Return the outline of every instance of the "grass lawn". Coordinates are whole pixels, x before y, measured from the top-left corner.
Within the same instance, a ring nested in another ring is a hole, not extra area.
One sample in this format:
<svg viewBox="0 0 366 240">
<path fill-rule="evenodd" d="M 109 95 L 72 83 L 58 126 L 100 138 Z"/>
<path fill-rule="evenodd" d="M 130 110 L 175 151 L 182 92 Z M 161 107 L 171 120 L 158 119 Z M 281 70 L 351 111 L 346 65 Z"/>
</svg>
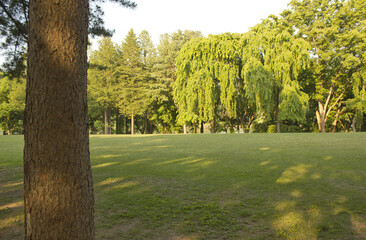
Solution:
<svg viewBox="0 0 366 240">
<path fill-rule="evenodd" d="M 173 239 L 177 240 L 192 239 L 366 239 L 366 133 L 348 134 L 228 134 L 128 136 L 91 136 L 90 144 L 95 193 L 95 215 L 97 239 Z M 23 136 L 0 136 L 0 239 L 23 239 L 23 181 L 22 158 Z"/>
</svg>

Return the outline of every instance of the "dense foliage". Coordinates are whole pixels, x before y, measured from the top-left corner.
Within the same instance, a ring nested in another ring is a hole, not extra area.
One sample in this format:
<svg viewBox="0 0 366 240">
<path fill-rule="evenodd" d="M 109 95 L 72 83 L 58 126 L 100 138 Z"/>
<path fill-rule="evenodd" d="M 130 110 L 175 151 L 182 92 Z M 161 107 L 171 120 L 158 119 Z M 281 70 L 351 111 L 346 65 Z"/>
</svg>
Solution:
<svg viewBox="0 0 366 240">
<path fill-rule="evenodd" d="M 160 42 L 156 47 L 152 42 L 148 32 L 144 30 L 137 36 L 131 28 L 126 38 L 121 44 L 113 43 L 108 36 L 100 40 L 98 49 L 90 53 L 88 89 L 90 129 L 92 133 L 175 133 L 185 131 L 195 132 L 199 131 L 224 132 L 293 132 L 360 131 L 365 130 L 366 115 L 366 0 L 292 0 L 288 8 L 278 16 L 271 15 L 245 33 L 227 33 L 203 37 L 200 32 L 179 30 L 174 33 L 161 35 Z M 14 82 L 3 76 L 0 80 L 1 113 L 2 129 L 8 131 L 21 123 L 21 107 L 9 97 L 11 85 L 22 84 L 20 80 Z M 21 34 L 21 26 L 27 17 L 19 17 L 18 22 L 10 21 L 7 29 L 3 28 L 2 35 L 11 36 L 4 31 L 17 30 Z M 21 1 L 12 0 L 1 4 L 15 4 L 14 10 L 21 14 Z M 91 11 L 91 28 L 103 22 Z M 129 1 L 118 1 L 128 5 Z M 99 7 L 92 7 L 97 12 Z"/>
</svg>

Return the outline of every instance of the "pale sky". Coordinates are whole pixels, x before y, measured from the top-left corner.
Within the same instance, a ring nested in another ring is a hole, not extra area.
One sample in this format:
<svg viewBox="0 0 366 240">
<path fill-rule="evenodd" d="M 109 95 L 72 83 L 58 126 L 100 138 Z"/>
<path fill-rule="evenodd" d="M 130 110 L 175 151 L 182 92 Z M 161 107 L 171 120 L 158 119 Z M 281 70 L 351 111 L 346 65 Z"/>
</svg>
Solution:
<svg viewBox="0 0 366 240">
<path fill-rule="evenodd" d="M 114 42 L 120 44 L 124 39 L 132 27 L 137 35 L 143 30 L 147 30 L 150 34 L 155 45 L 159 44 L 160 35 L 166 33 L 170 34 L 179 30 L 192 30 L 201 31 L 204 36 L 228 32 L 245 33 L 250 28 L 261 22 L 261 19 L 265 19 L 271 14 L 277 15 L 286 9 L 291 0 L 134 0 L 138 5 L 136 9 L 132 10 L 121 7 L 117 4 L 109 2 L 103 3 L 105 26 L 109 29 L 114 29 L 115 33 L 113 37 Z M 97 48 L 96 40 L 92 40 L 92 50 Z M 3 61 L 3 57 L 0 55 L 0 65 Z"/>
<path fill-rule="evenodd" d="M 194 30 L 201 31 L 204 36 L 211 34 L 217 34 L 227 32 L 231 32 L 242 33 L 247 32 L 249 28 L 259 23 L 271 14 L 277 15 L 286 9 L 291 0 L 183 0 L 134 0 L 139 6 L 134 10 L 124 8 L 114 3 L 107 2 L 102 5 L 105 12 L 104 18 L 106 27 L 110 29 L 115 29 L 113 41 L 119 44 L 123 41 L 130 29 L 133 28 L 137 35 L 143 30 L 147 30 L 150 34 L 155 44 L 159 44 L 160 35 L 166 33 L 171 34 L 179 29 L 184 30 Z"/>
</svg>

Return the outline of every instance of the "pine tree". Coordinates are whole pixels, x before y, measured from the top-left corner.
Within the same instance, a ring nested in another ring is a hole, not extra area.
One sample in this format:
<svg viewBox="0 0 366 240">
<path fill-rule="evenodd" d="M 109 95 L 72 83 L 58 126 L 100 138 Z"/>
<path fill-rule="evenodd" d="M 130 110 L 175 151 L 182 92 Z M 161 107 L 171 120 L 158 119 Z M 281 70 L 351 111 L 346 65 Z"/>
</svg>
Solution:
<svg viewBox="0 0 366 240">
<path fill-rule="evenodd" d="M 88 240 L 95 239 L 93 182 L 89 154 L 89 143 L 87 99 L 87 54 L 88 32 L 88 0 L 67 0 L 61 1 L 45 0 L 31 1 L 29 3 L 29 33 L 26 102 L 24 121 L 24 193 L 25 223 L 25 239 L 81 239 Z"/>
<path fill-rule="evenodd" d="M 117 80 L 115 76 L 115 70 L 117 66 L 118 58 L 118 53 L 116 47 L 110 38 L 106 37 L 100 40 L 98 49 L 92 52 L 90 55 L 89 63 L 90 65 L 88 72 L 88 91 L 89 95 L 95 99 L 104 109 L 105 127 L 104 134 L 111 134 L 111 126 L 110 115 L 111 109 L 117 105 L 117 88 L 118 84 Z"/>
<path fill-rule="evenodd" d="M 132 28 L 125 39 L 121 46 L 122 56 L 120 59 L 119 66 L 116 70 L 116 75 L 118 79 L 118 106 L 120 110 L 124 115 L 129 114 L 131 117 L 131 133 L 133 136 L 135 130 L 134 123 L 134 116 L 143 114 L 146 107 L 147 95 L 147 85 L 145 72 L 143 70 L 143 65 L 141 51 L 141 47 L 135 34 Z"/>
</svg>

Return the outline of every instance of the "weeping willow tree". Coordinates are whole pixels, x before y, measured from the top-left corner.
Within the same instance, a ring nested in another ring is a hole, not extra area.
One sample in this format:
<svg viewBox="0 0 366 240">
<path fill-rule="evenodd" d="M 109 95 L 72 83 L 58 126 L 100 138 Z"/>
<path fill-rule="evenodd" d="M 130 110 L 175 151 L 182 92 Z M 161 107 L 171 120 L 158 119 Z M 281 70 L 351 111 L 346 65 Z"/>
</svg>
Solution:
<svg viewBox="0 0 366 240">
<path fill-rule="evenodd" d="M 179 113 L 178 118 L 179 124 L 194 123 L 200 121 L 211 122 L 213 130 L 216 117 L 224 118 L 230 121 L 239 118 L 243 124 L 246 114 L 251 110 L 251 116 L 248 120 L 249 124 L 257 115 L 275 116 L 277 123 L 277 131 L 280 132 L 280 121 L 287 120 L 299 122 L 304 121 L 307 107 L 308 97 L 301 89 L 297 80 L 301 72 L 309 67 L 309 45 L 301 38 L 296 39 L 284 23 L 284 18 L 271 16 L 260 24 L 254 27 L 247 34 L 233 34 L 227 33 L 219 35 L 211 35 L 207 38 L 199 38 L 189 42 L 181 50 L 176 60 L 177 72 L 177 79 L 174 84 L 174 97 Z"/>
<path fill-rule="evenodd" d="M 176 60 L 177 74 L 177 79 L 173 85 L 173 94 L 175 102 L 178 108 L 178 124 L 184 125 L 188 123 L 211 122 L 211 132 L 215 132 L 215 121 L 218 116 L 225 116 L 229 118 L 236 118 L 236 114 L 238 95 L 237 87 L 240 81 L 240 77 L 241 63 L 239 39 L 241 38 L 241 34 L 231 34 L 228 33 L 220 35 L 211 35 L 207 38 L 200 38 L 194 39 L 183 46 Z"/>
<path fill-rule="evenodd" d="M 352 129 L 356 132 L 358 128 L 361 131 L 363 121 L 363 117 L 366 112 L 366 69 L 362 69 L 360 72 L 356 72 L 352 77 L 354 82 L 352 91 L 353 93 L 353 98 L 349 99 L 345 101 L 347 108 L 354 112 L 354 117 L 352 123 Z M 336 125 L 336 121 L 333 125 L 337 126 Z M 339 120 L 335 119 L 335 121 Z M 338 117 L 339 113 L 337 116 Z"/>
<path fill-rule="evenodd" d="M 284 23 L 284 18 L 280 18 L 272 15 L 261 23 L 252 28 L 248 35 L 248 39 L 242 50 L 248 54 L 243 55 L 243 67 L 242 76 L 246 95 L 250 101 L 256 101 L 257 110 L 262 111 L 268 114 L 273 113 L 276 119 L 277 125 L 277 132 L 280 132 L 280 125 L 281 121 L 286 120 L 300 122 L 305 120 L 305 116 L 308 100 L 308 96 L 301 89 L 298 81 L 299 73 L 309 67 L 309 45 L 302 39 L 293 37 L 291 29 L 288 29 Z"/>
</svg>

